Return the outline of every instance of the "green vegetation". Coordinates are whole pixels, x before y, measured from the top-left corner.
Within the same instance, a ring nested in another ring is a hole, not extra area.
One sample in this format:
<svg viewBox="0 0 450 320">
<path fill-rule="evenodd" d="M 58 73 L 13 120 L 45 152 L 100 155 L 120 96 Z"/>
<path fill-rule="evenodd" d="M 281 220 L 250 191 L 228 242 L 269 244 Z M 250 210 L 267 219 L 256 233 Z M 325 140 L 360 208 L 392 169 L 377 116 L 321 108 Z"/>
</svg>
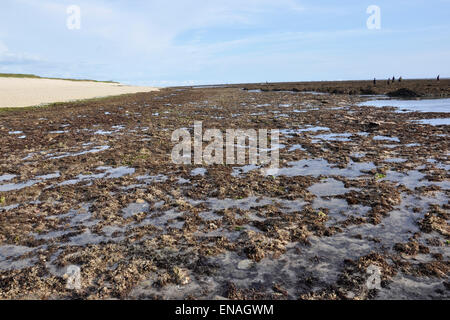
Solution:
<svg viewBox="0 0 450 320">
<path fill-rule="evenodd" d="M 73 81 L 85 81 L 103 83 L 117 83 L 119 82 L 111 81 L 102 81 L 87 79 L 79 79 L 61 78 L 57 78 L 41 77 L 36 75 L 30 74 L 16 74 L 4 73 L 0 73 L 0 78 L 23 78 L 42 79 L 62 80 Z"/>
<path fill-rule="evenodd" d="M 387 176 L 384 174 L 378 173 L 376 174 L 375 175 L 375 179 L 377 180 L 385 178 Z"/>
<path fill-rule="evenodd" d="M 0 77 L 5 78 L 41 78 L 41 77 L 31 74 L 14 74 L 4 73 L 0 73 Z"/>
<path fill-rule="evenodd" d="M 318 216 L 322 218 L 328 217 L 327 216 L 324 212 L 320 211 L 316 213 L 318 214 Z"/>
<path fill-rule="evenodd" d="M 124 155 L 122 161 L 121 160 L 122 165 L 130 166 L 130 167 L 135 165 L 139 160 L 144 160 L 148 159 L 151 155 L 151 154 L 150 150 L 143 148 L 138 152 L 133 154 L 130 154 Z"/>
</svg>

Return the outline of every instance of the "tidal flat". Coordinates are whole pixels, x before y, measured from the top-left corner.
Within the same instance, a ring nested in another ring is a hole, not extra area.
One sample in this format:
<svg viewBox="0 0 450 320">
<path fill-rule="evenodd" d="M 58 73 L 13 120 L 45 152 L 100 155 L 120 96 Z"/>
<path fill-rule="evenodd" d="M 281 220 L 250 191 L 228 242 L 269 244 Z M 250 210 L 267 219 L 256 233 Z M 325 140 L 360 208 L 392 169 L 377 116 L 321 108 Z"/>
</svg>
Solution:
<svg viewBox="0 0 450 320">
<path fill-rule="evenodd" d="M 37 108 L 0 111 L 0 299 L 413 299 L 450 299 L 449 154 L 450 82 L 426 80 L 371 86 L 371 82 L 260 84 L 166 88 L 159 91 Z M 184 127 L 193 134 L 195 121 L 203 121 L 203 129 L 279 129 L 279 170 L 272 174 L 259 166 L 174 164 L 171 159 L 173 131 Z M 407 87 L 426 99 L 436 98 L 427 110 L 418 110 L 416 100 L 389 103 L 388 93 Z M 67 289 L 67 268 L 73 265 L 80 268 L 81 288 Z M 376 289 L 368 286 L 370 265 L 380 270 L 380 285 Z"/>
</svg>

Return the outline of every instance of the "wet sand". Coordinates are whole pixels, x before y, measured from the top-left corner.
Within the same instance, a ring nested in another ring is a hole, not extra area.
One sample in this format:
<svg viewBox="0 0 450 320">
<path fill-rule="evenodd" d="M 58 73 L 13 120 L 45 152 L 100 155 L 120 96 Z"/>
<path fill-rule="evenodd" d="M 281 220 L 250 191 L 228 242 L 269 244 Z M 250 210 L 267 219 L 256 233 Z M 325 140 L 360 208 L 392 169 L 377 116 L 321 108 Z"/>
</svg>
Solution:
<svg viewBox="0 0 450 320">
<path fill-rule="evenodd" d="M 0 112 L 0 298 L 79 299 L 391 299 L 449 299 L 450 256 L 449 199 L 450 192 L 449 125 L 423 121 L 448 119 L 449 115 L 437 100 L 420 111 L 415 100 L 412 110 L 390 107 L 388 102 L 372 106 L 364 101 L 381 98 L 344 94 L 322 94 L 291 91 L 263 91 L 243 90 L 245 86 L 228 88 L 172 88 L 97 101 L 69 103 L 59 107 Z M 203 128 L 280 129 L 280 171 L 267 175 L 257 167 L 233 165 L 178 165 L 171 162 L 172 131 L 186 127 L 193 135 L 195 120 L 203 122 Z M 81 268 L 81 289 L 66 289 L 67 269 L 71 264 Z M 371 266 L 380 270 L 379 288 L 368 287 Z"/>
<path fill-rule="evenodd" d="M 25 107 L 60 102 L 66 102 L 75 100 L 88 99 L 109 96 L 142 92 L 154 91 L 159 89 L 151 87 L 146 87 L 128 86 L 115 83 L 108 83 L 88 81 L 76 81 L 49 79 L 8 78 L 0 78 L 0 108 L 9 107 Z"/>
</svg>

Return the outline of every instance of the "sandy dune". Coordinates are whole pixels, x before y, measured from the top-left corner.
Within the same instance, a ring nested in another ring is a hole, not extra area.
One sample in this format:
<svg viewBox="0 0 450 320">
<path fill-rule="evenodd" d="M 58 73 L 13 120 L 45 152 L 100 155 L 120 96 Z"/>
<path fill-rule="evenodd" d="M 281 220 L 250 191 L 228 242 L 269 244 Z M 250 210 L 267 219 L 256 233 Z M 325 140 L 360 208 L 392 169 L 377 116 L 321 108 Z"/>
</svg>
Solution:
<svg viewBox="0 0 450 320">
<path fill-rule="evenodd" d="M 5 107 L 20 107 L 33 106 L 57 102 L 64 102 L 76 100 L 117 95 L 129 93 L 146 92 L 158 90 L 157 88 L 151 87 L 146 87 L 130 86 L 113 83 L 107 83 L 84 81 L 71 81 L 65 80 L 43 79 L 11 78 L 0 78 L 0 108 Z"/>
</svg>

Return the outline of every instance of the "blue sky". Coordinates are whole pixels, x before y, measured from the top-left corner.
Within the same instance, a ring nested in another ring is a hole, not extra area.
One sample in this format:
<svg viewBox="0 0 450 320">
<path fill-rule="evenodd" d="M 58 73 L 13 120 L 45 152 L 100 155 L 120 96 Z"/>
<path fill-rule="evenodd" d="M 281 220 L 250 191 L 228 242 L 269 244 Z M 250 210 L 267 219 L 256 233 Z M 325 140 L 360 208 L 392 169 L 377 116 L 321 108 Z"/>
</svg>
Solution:
<svg viewBox="0 0 450 320">
<path fill-rule="evenodd" d="M 114 80 L 130 84 L 163 86 L 178 85 L 275 81 L 333 80 L 383 78 L 394 75 L 406 78 L 450 76 L 450 0 L 361 0 L 319 1 L 305 0 L 108 0 L 0 0 L 0 72 L 31 73 L 53 77 L 89 78 L 103 80 Z M 67 9 L 71 5 L 77 5 L 81 10 L 81 29 L 72 30 L 66 27 Z M 369 30 L 365 24 L 370 15 L 366 12 L 368 5 L 378 5 L 381 10 L 381 29 Z"/>
</svg>

